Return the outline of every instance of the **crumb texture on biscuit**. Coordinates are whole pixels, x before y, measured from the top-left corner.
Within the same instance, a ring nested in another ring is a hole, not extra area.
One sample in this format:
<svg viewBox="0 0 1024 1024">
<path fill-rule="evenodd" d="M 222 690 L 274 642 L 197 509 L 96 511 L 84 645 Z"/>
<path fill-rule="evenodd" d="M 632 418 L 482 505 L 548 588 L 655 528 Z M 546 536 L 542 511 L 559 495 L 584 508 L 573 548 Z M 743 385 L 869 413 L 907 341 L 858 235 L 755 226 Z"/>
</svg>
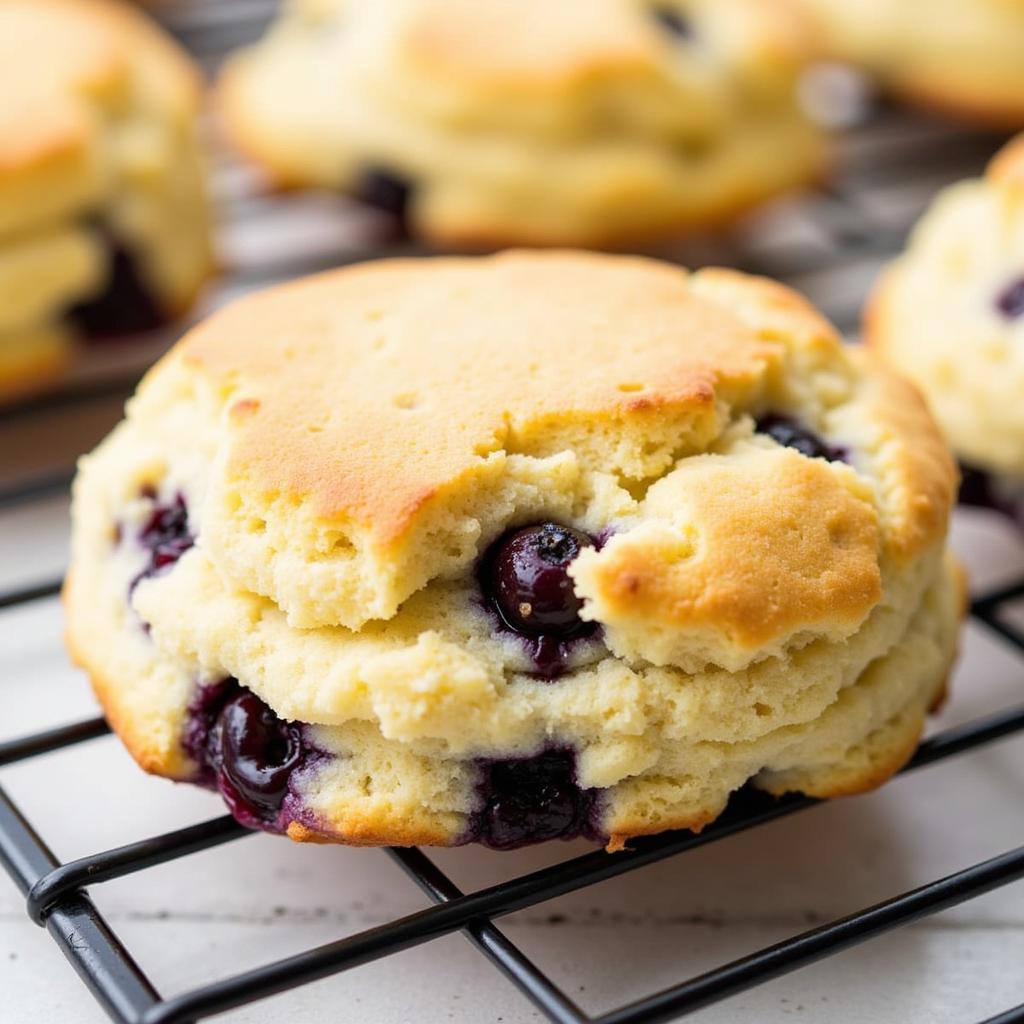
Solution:
<svg viewBox="0 0 1024 1024">
<path fill-rule="evenodd" d="M 330 187 L 360 193 L 368 172 L 384 172 L 409 190 L 406 220 L 415 233 L 441 245 L 625 245 L 717 225 L 763 199 L 821 177 L 825 163 L 823 139 L 798 108 L 795 85 L 809 46 L 803 24 L 784 6 L 752 0 L 669 0 L 658 7 L 672 9 L 687 32 L 670 32 L 651 5 L 633 0 L 566 0 L 554 5 L 538 0 L 309 0 L 288 5 L 264 39 L 227 62 L 218 91 L 227 128 L 239 147 L 285 185 Z"/>
<path fill-rule="evenodd" d="M 568 252 L 512 252 L 493 257 L 381 262 L 332 272 L 240 301 L 195 330 L 147 376 L 119 428 L 83 463 L 75 486 L 72 570 L 67 590 L 70 644 L 134 755 L 152 770 L 178 778 L 199 772 L 180 747 L 201 686 L 231 678 L 260 698 L 281 721 L 301 723 L 316 766 L 296 775 L 276 828 L 297 838 L 357 842 L 457 842 L 487 834 L 500 845 L 515 829 L 493 811 L 481 780 L 522 776 L 557 801 L 548 817 L 611 839 L 710 822 L 741 784 L 835 794 L 878 783 L 911 749 L 948 673 L 960 610 L 958 583 L 943 554 L 956 470 L 922 402 L 869 356 L 854 354 L 804 301 L 780 286 L 726 270 L 687 271 L 643 259 Z M 482 554 L 515 527 L 552 521 L 596 538 L 567 565 L 567 579 L 593 628 L 566 646 L 560 673 L 540 678 L 523 637 L 498 623 L 477 573 Z M 790 448 L 765 425 L 780 416 L 827 443 L 828 459 Z"/>
</svg>

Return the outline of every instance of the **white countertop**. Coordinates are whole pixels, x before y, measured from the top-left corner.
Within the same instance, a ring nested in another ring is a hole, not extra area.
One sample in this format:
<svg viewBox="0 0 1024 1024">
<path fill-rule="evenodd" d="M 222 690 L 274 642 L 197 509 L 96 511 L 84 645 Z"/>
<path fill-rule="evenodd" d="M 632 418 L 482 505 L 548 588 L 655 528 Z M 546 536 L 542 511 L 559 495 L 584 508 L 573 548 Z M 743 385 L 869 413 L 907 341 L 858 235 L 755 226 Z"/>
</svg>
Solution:
<svg viewBox="0 0 1024 1024">
<path fill-rule="evenodd" d="M 898 779 L 878 793 L 821 806 L 507 918 L 501 927 L 585 1008 L 598 1013 L 795 933 L 1024 843 L 1024 735 Z M 273 837 L 255 836 L 91 890 L 96 903 L 164 995 L 337 938 L 423 907 L 427 900 L 379 851 L 297 846 Z M 698 1021 L 764 1024 L 795 1020 L 916 1024 L 972 1024 L 1024 1001 L 1024 886 L 1017 884 L 793 974 L 695 1015 Z M 374 1022 L 528 1022 L 541 1017 L 461 936 L 456 935 L 224 1016 L 229 1021 Z M 142 775 L 112 737 L 3 769 L 0 780 L 64 860 L 223 813 L 216 796 Z M 0 739 L 93 715 L 96 709 L 82 675 L 69 667 L 60 645 L 59 603 L 49 600 L 0 614 Z M 44 931 L 29 922 L 17 889 L 0 873 L 0 1022 L 12 1024 L 106 1020 Z M 971 624 L 949 704 L 935 725 L 941 727 L 1017 703 L 1024 697 L 1024 664 L 997 638 Z M 47 578 L 61 571 L 65 553 L 66 505 L 61 498 L 0 512 L 0 587 Z M 955 541 L 979 587 L 1024 573 L 1024 547 L 1013 531 L 984 513 L 963 513 L 956 523 Z M 435 854 L 465 890 L 587 849 L 580 842 L 504 855 L 469 849 Z M 108 408 L 65 434 L 85 448 L 110 416 Z M 18 431 L 2 426 L 3 469 L 19 464 Z"/>
</svg>

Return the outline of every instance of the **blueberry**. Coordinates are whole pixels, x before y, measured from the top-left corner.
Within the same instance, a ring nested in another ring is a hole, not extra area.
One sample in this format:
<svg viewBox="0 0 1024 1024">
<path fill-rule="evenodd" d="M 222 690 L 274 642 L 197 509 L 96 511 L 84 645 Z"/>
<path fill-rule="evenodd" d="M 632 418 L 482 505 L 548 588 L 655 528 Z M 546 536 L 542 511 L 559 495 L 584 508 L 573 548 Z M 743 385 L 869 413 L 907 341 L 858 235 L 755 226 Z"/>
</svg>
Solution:
<svg viewBox="0 0 1024 1024">
<path fill-rule="evenodd" d="M 180 494 L 169 504 L 156 504 L 138 535 L 139 544 L 150 554 L 147 565 L 132 582 L 131 589 L 142 579 L 156 575 L 173 565 L 182 555 L 194 545 L 195 539 L 189 530 L 188 511 L 184 498 Z M 147 488 L 143 496 L 152 496 L 153 492 Z"/>
<path fill-rule="evenodd" d="M 593 800 L 592 793 L 580 789 L 575 780 L 574 756 L 571 752 L 550 751 L 531 758 L 482 763 L 480 790 L 485 805 L 475 821 L 474 838 L 495 849 L 504 850 L 557 838 L 569 838 L 587 833 Z"/>
<path fill-rule="evenodd" d="M 225 702 L 208 737 L 208 758 L 216 773 L 217 784 L 233 812 L 244 820 L 249 817 L 265 822 L 275 816 L 283 801 L 291 774 L 301 761 L 302 747 L 298 728 L 281 720 L 266 704 L 250 691 L 243 690 Z"/>
<path fill-rule="evenodd" d="M 996 476 L 986 471 L 961 463 L 961 483 L 958 498 L 960 505 L 991 509 L 1008 517 L 1020 527 L 1024 527 L 1024 497 L 1017 488 L 1011 485 L 1007 486 Z"/>
<path fill-rule="evenodd" d="M 688 18 L 680 11 L 673 6 L 666 4 L 658 4 L 650 7 L 650 13 L 660 27 L 672 35 L 682 39 L 690 39 L 693 34 L 693 28 Z"/>
<path fill-rule="evenodd" d="M 593 625 L 580 619 L 581 601 L 576 595 L 567 570 L 582 548 L 593 546 L 593 540 L 580 531 L 553 523 L 544 523 L 515 530 L 498 539 L 486 558 L 482 585 L 489 599 L 506 625 L 516 632 L 529 637 L 564 640 L 593 631 Z"/>
<path fill-rule="evenodd" d="M 1024 276 L 1013 281 L 997 296 L 996 305 L 1000 313 L 1007 318 L 1014 319 L 1024 315 Z"/>
<path fill-rule="evenodd" d="M 404 179 L 390 171 L 379 167 L 370 167 L 364 171 L 356 187 L 355 194 L 361 201 L 394 217 L 404 229 L 406 225 L 408 209 L 412 194 L 412 186 Z"/>
<path fill-rule="evenodd" d="M 108 237 L 106 242 L 108 254 L 108 275 L 106 285 L 102 293 L 71 308 L 66 315 L 79 332 L 92 339 L 111 338 L 153 330 L 165 324 L 167 319 L 139 271 L 135 260 L 129 251 L 114 239 Z"/>
<path fill-rule="evenodd" d="M 756 425 L 757 431 L 771 437 L 779 444 L 793 449 L 810 458 L 820 457 L 832 461 L 843 461 L 846 454 L 842 448 L 831 446 L 811 431 L 789 417 L 774 414 L 770 414 L 761 418 Z"/>
</svg>

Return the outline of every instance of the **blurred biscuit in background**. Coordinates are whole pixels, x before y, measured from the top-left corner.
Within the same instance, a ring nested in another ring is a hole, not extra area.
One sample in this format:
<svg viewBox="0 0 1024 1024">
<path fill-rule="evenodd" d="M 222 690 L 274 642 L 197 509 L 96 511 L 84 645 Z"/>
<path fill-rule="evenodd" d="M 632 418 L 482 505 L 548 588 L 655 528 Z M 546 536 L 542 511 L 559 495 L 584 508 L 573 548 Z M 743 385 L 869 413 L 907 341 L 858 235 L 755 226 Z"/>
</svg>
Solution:
<svg viewBox="0 0 1024 1024">
<path fill-rule="evenodd" d="M 824 140 L 799 109 L 795 88 L 810 43 L 802 20 L 786 5 L 764 0 L 564 0 L 556 5 L 535 0 L 298 0 L 287 5 L 262 42 L 230 59 L 220 84 L 220 106 L 235 144 L 283 186 L 337 189 L 390 211 L 415 238 L 443 246 L 560 245 L 615 247 L 649 243 L 726 223 L 761 200 L 822 177 L 826 165 Z"/>
<path fill-rule="evenodd" d="M 22 396 L 62 378 L 83 341 L 150 330 L 188 309 L 213 267 L 204 167 L 194 123 L 201 99 L 201 82 L 188 57 L 136 8 L 109 0 L 6 0 L 0 7 L 0 59 L 5 69 L 4 101 L 0 108 L 0 378 L 0 401 Z"/>
<path fill-rule="evenodd" d="M 913 232 L 906 252 L 886 270 L 869 306 L 866 324 L 867 341 L 922 389 L 966 470 L 961 500 L 997 508 L 1024 524 L 1024 324 L 1024 136 L 1020 136 L 996 155 L 983 178 L 962 181 L 942 191 Z"/>
</svg>

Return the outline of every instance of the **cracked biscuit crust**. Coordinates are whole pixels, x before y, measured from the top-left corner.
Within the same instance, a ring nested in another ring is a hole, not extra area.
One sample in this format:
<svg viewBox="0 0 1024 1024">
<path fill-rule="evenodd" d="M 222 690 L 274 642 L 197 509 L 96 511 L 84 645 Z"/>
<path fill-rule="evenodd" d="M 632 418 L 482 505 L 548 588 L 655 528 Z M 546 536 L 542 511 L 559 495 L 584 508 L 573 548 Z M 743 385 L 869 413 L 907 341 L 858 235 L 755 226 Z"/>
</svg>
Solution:
<svg viewBox="0 0 1024 1024">
<path fill-rule="evenodd" d="M 610 247 L 650 242 L 721 224 L 776 193 L 817 180 L 825 172 L 824 140 L 802 115 L 794 86 L 808 47 L 803 25 L 783 3 L 742 0 L 567 0 L 555 5 L 533 0 L 299 0 L 290 4 L 263 41 L 230 60 L 219 87 L 226 128 L 240 148 L 285 186 L 328 187 L 362 195 L 367 175 L 386 174 L 391 201 L 405 207 L 405 221 L 415 235 L 443 245 L 493 247 L 512 244 Z"/>
<path fill-rule="evenodd" d="M 738 785 L 837 794 L 882 781 L 912 750 L 927 711 L 942 691 L 954 648 L 962 599 L 943 544 L 957 474 L 918 394 L 863 353 L 849 351 L 809 305 L 781 286 L 725 270 L 687 271 L 641 259 L 560 252 L 374 263 L 330 273 L 243 300 L 195 330 L 147 376 L 122 425 L 82 465 L 75 491 L 72 570 L 66 594 L 70 643 L 132 753 L 151 771 L 186 779 L 197 775 L 182 741 L 200 682 L 236 678 L 285 720 L 302 723 L 317 766 L 294 781 L 280 829 L 296 837 L 351 842 L 465 842 L 480 811 L 482 765 L 571 749 L 575 784 L 591 796 L 591 830 L 618 846 L 630 836 L 712 821 Z M 509 528 L 549 519 L 599 537 L 568 568 L 585 617 L 601 628 L 573 645 L 557 679 L 538 679 L 520 641 L 497 625 L 481 596 L 476 567 L 481 553 Z M 180 495 L 196 542 L 166 571 L 140 579 L 141 552 L 130 543 L 158 495 Z M 774 413 L 797 421 L 843 454 L 827 461 L 783 446 L 762 425 Z"/>
</svg>

